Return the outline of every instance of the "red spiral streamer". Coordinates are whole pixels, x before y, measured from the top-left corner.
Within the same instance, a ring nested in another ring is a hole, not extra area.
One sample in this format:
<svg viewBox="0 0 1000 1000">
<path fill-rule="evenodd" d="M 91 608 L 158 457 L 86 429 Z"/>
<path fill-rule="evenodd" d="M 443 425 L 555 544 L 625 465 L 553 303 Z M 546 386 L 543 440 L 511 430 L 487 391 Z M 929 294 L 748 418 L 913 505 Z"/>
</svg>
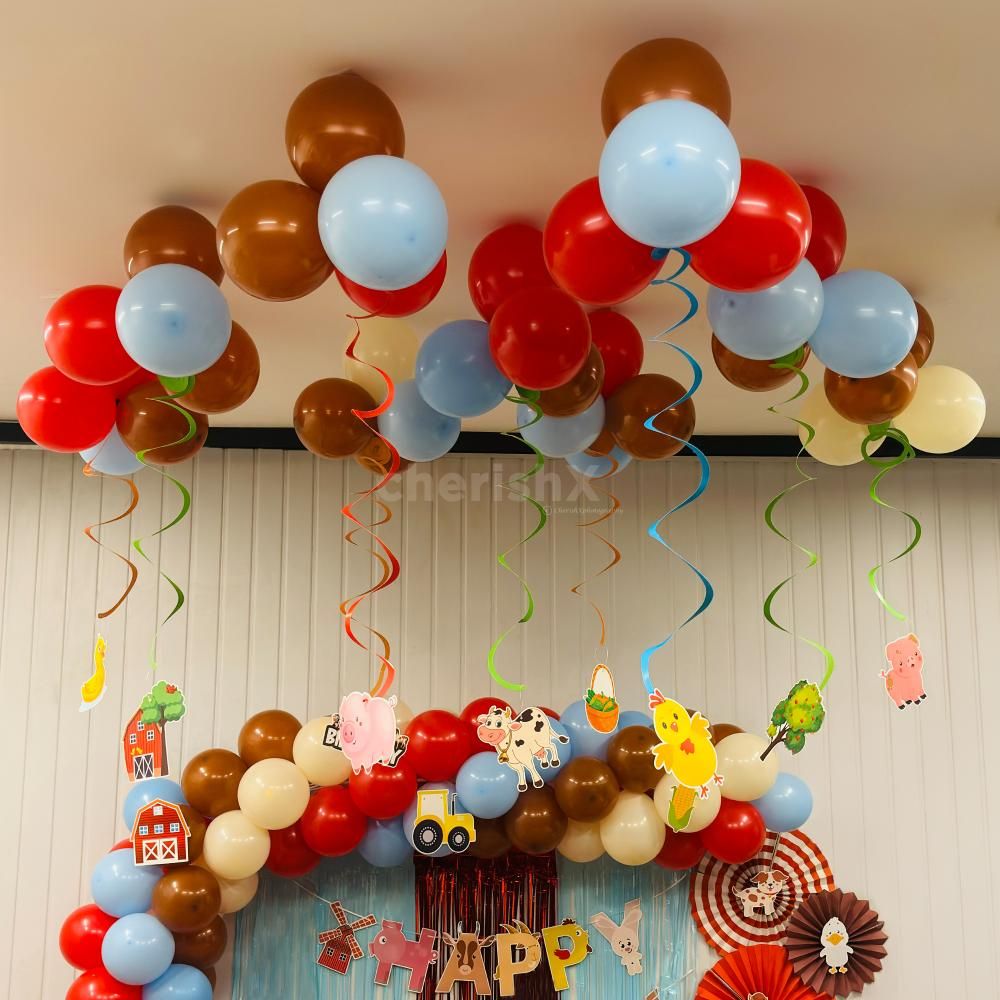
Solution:
<svg viewBox="0 0 1000 1000">
<path fill-rule="evenodd" d="M 130 489 L 130 500 L 126 508 L 116 516 L 86 526 L 82 531 L 89 539 L 101 548 L 109 549 L 116 558 L 125 563 L 129 571 L 129 580 L 125 588 L 113 605 L 97 614 L 98 619 L 104 619 L 113 614 L 125 601 L 136 583 L 138 575 L 138 567 L 129 558 L 106 545 L 94 534 L 94 530 L 128 518 L 138 505 L 139 493 L 137 486 L 131 478 L 120 476 L 107 476 L 93 469 L 88 461 L 83 468 L 83 474 L 90 477 L 113 478 L 125 484 Z"/>
</svg>

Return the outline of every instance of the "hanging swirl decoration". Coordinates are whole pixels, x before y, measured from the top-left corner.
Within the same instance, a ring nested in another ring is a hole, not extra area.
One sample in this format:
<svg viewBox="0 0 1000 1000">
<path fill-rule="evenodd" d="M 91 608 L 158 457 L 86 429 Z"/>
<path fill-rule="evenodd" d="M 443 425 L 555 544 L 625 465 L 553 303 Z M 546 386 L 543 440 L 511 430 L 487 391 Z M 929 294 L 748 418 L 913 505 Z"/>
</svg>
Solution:
<svg viewBox="0 0 1000 1000">
<path fill-rule="evenodd" d="M 124 603 L 131 592 L 138 578 L 138 568 L 131 559 L 106 545 L 94 533 L 94 529 L 98 529 L 125 519 L 136 509 L 139 499 L 138 487 L 130 477 L 122 476 L 108 476 L 93 469 L 90 462 L 86 462 L 82 471 L 85 476 L 117 480 L 128 486 L 130 493 L 130 501 L 122 512 L 110 518 L 90 524 L 83 529 L 84 535 L 101 548 L 106 549 L 129 568 L 129 580 L 120 596 L 108 609 L 97 613 L 98 620 L 109 617 Z"/>
<path fill-rule="evenodd" d="M 710 480 L 710 466 L 706 455 L 695 444 L 659 430 L 654 423 L 664 410 L 649 417 L 644 424 L 646 428 L 681 442 L 699 461 L 700 480 L 693 491 L 650 524 L 646 533 L 669 552 L 681 560 L 697 577 L 703 588 L 703 598 L 698 607 L 662 640 L 644 649 L 641 655 L 640 666 L 643 683 L 651 697 L 656 689 L 651 677 L 650 662 L 653 656 L 668 644 L 681 629 L 706 611 L 714 599 L 714 588 L 709 579 L 698 567 L 669 544 L 660 533 L 660 528 L 669 517 L 693 503 L 704 493 Z M 693 292 L 677 280 L 687 270 L 691 257 L 685 249 L 654 249 L 654 256 L 664 258 L 674 251 L 682 260 L 672 274 L 665 278 L 653 279 L 651 285 L 666 285 L 681 291 L 686 299 L 688 308 L 684 316 L 664 331 L 650 339 L 651 344 L 664 344 L 683 356 L 692 369 L 692 383 L 689 390 L 664 409 L 675 407 L 692 398 L 702 382 L 703 372 L 697 360 L 685 349 L 667 339 L 697 314 L 698 302 Z"/>
</svg>

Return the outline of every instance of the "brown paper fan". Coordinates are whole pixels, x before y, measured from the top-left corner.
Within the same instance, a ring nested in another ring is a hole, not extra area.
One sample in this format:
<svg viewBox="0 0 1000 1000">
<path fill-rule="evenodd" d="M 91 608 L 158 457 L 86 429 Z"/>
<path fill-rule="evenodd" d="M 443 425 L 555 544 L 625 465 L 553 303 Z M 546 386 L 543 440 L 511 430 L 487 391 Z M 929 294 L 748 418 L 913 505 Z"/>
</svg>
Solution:
<svg viewBox="0 0 1000 1000">
<path fill-rule="evenodd" d="M 882 968 L 882 959 L 888 954 L 885 945 L 887 939 L 882 922 L 867 900 L 860 899 L 853 893 L 833 890 L 805 896 L 787 924 L 785 946 L 796 973 L 816 991 L 842 997 L 854 992 L 860 993 Z"/>
</svg>

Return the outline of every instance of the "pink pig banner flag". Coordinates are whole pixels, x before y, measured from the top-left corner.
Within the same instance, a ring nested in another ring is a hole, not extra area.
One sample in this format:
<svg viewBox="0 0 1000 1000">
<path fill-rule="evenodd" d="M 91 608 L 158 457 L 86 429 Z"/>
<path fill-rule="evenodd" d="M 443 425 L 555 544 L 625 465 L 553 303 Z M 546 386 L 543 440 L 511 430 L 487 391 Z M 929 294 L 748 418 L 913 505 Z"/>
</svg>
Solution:
<svg viewBox="0 0 1000 1000">
<path fill-rule="evenodd" d="M 880 676 L 884 681 L 886 693 L 898 709 L 902 710 L 911 705 L 919 705 L 927 696 L 924 690 L 922 679 L 923 657 L 917 636 L 911 633 L 890 642 L 885 648 L 885 656 L 890 668 L 881 670 Z"/>
<path fill-rule="evenodd" d="M 400 733 L 396 724 L 395 711 L 396 700 L 394 696 L 388 699 L 356 691 L 344 697 L 341 702 L 339 713 L 332 716 L 324 735 L 324 745 L 341 750 L 350 763 L 355 773 L 370 773 L 375 764 L 380 763 L 390 767 L 396 767 L 407 748 L 408 737 Z"/>
</svg>

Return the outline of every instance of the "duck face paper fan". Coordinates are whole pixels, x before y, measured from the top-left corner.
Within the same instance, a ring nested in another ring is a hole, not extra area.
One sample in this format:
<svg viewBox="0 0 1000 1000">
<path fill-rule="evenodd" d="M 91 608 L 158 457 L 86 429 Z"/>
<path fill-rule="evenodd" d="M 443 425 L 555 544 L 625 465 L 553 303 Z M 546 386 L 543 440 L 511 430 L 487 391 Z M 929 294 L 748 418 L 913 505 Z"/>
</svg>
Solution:
<svg viewBox="0 0 1000 1000">
<path fill-rule="evenodd" d="M 872 983 L 887 953 L 883 923 L 867 901 L 839 889 L 807 896 L 799 905 L 786 926 L 786 947 L 795 972 L 813 988 L 830 996 L 844 997 L 853 992 L 861 992 L 865 985 Z"/>
<path fill-rule="evenodd" d="M 821 996 L 803 982 L 795 973 L 784 948 L 777 945 L 756 945 L 737 949 L 727 954 L 708 970 L 697 989 L 694 1000 L 821 1000 Z"/>
</svg>

